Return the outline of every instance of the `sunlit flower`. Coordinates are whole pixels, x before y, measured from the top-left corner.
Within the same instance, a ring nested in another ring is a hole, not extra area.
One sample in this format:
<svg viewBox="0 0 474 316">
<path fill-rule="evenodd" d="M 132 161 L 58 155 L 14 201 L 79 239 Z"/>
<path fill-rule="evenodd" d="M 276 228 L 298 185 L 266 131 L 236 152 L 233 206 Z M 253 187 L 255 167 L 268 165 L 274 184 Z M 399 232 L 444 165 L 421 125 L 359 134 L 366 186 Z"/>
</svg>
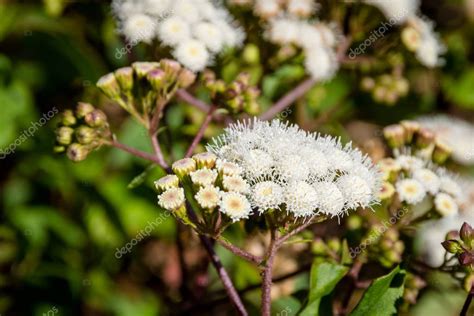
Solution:
<svg viewBox="0 0 474 316">
<path fill-rule="evenodd" d="M 347 174 L 349 175 L 343 175 L 336 181 L 337 185 L 340 189 L 345 197 L 347 206 L 349 209 L 356 208 L 360 206 L 369 205 L 373 197 L 372 189 L 369 185 L 366 180 L 365 180 L 359 176 L 353 175 Z"/>
<path fill-rule="evenodd" d="M 246 193 L 247 193 L 249 189 L 249 185 L 248 184 L 241 176 L 235 175 L 233 176 L 224 176 L 222 182 L 223 188 L 227 191 L 231 191 L 245 194 Z"/>
<path fill-rule="evenodd" d="M 449 195 L 444 193 L 440 193 L 438 194 L 437 194 L 434 201 L 436 210 L 442 215 L 445 216 L 451 216 L 457 213 L 458 211 L 458 206 L 454 199 Z"/>
<path fill-rule="evenodd" d="M 195 198 L 198 203 L 202 208 L 207 209 L 211 209 L 215 208 L 219 204 L 220 198 L 220 193 L 219 189 L 213 186 L 204 186 L 206 187 L 201 187 L 197 193 L 196 192 Z"/>
<path fill-rule="evenodd" d="M 216 171 L 214 170 L 210 170 L 206 168 L 202 168 L 190 173 L 190 176 L 193 183 L 197 185 L 204 186 L 210 186 L 214 185 L 218 175 Z"/>
<path fill-rule="evenodd" d="M 173 16 L 166 19 L 159 25 L 158 32 L 161 39 L 165 44 L 170 45 L 176 45 L 181 42 L 189 40 L 190 36 L 191 36 L 189 24 L 182 18 L 177 16 Z"/>
<path fill-rule="evenodd" d="M 374 6 L 378 8 L 386 17 L 391 23 L 396 24 L 401 24 L 405 22 L 409 18 L 415 15 L 419 8 L 420 4 L 420 0 L 399 0 L 395 1 L 377 0 L 365 0 L 365 2 Z"/>
<path fill-rule="evenodd" d="M 230 176 L 237 175 L 241 174 L 242 170 L 237 164 L 220 159 L 219 158 L 216 162 L 216 166 L 219 171 L 220 172 L 224 175 Z"/>
<path fill-rule="evenodd" d="M 153 39 L 155 35 L 155 31 L 156 25 L 152 18 L 146 15 L 142 14 L 136 14 L 127 18 L 124 23 L 123 28 L 123 33 L 130 41 L 135 42 L 143 42 L 150 43 Z"/>
<path fill-rule="evenodd" d="M 269 209 L 278 209 L 279 205 L 283 203 L 283 188 L 278 184 L 274 182 L 270 181 L 264 181 L 256 184 L 252 189 L 251 200 L 252 204 L 262 212 Z"/>
<path fill-rule="evenodd" d="M 239 193 L 233 192 L 226 192 L 222 193 L 221 200 L 219 205 L 220 207 L 220 211 L 230 217 L 234 222 L 246 218 L 250 215 L 252 211 L 250 203 L 247 198 L 243 195 Z"/>
<path fill-rule="evenodd" d="M 346 209 L 344 192 L 343 194 L 340 187 L 333 183 L 326 181 L 315 184 L 315 187 L 318 200 L 318 208 L 321 213 L 326 214 L 333 216 L 339 216 Z"/>
<path fill-rule="evenodd" d="M 426 192 L 423 186 L 419 181 L 412 179 L 404 179 L 396 182 L 396 189 L 400 200 L 414 205 L 422 201 L 426 194 Z"/>
<path fill-rule="evenodd" d="M 318 208 L 319 197 L 315 189 L 309 184 L 303 181 L 299 181 L 295 183 L 290 183 L 287 187 L 285 191 L 285 202 L 287 210 L 292 213 L 295 217 L 308 216 L 313 214 L 314 210 Z"/>
<path fill-rule="evenodd" d="M 287 4 L 287 8 L 288 12 L 294 15 L 302 17 L 307 17 L 314 13 L 317 7 L 316 4 L 317 3 L 313 0 L 289 0 Z"/>
<path fill-rule="evenodd" d="M 157 190 L 163 191 L 174 187 L 178 187 L 179 183 L 179 180 L 177 176 L 175 175 L 167 175 L 154 182 L 154 184 Z"/>
<path fill-rule="evenodd" d="M 163 208 L 169 211 L 172 211 L 177 209 L 184 205 L 185 201 L 185 197 L 183 188 L 170 188 L 162 193 L 162 194 L 158 196 L 158 204 Z"/>
<path fill-rule="evenodd" d="M 441 182 L 438 176 L 432 171 L 424 168 L 425 169 L 419 169 L 414 171 L 413 174 L 413 178 L 417 180 L 425 187 L 426 191 L 433 195 L 435 195 L 439 190 L 441 183 Z"/>
<path fill-rule="evenodd" d="M 179 43 L 174 52 L 176 57 L 182 64 L 188 68 L 193 71 L 199 71 L 205 68 L 209 61 L 209 53 L 206 49 L 205 45 L 199 41 L 190 39 Z"/>
</svg>

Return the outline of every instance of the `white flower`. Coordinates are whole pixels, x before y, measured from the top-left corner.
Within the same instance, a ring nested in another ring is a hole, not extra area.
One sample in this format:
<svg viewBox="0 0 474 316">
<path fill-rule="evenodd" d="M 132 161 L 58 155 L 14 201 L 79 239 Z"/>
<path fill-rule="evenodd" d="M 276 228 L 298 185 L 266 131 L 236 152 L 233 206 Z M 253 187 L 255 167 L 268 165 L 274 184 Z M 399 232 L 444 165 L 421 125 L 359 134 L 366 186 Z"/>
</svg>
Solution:
<svg viewBox="0 0 474 316">
<path fill-rule="evenodd" d="M 359 176 L 347 174 L 348 175 L 342 175 L 337 181 L 337 185 L 340 189 L 345 197 L 348 208 L 356 208 L 359 206 L 369 205 L 373 197 L 373 192 L 367 181 L 360 177 Z"/>
<path fill-rule="evenodd" d="M 438 212 L 443 216 L 451 216 L 458 213 L 458 206 L 454 199 L 449 195 L 444 193 L 440 193 L 436 195 L 435 200 L 435 207 Z"/>
<path fill-rule="evenodd" d="M 246 155 L 243 158 L 242 164 L 244 165 L 244 169 L 247 171 L 246 175 L 250 178 L 254 178 L 259 176 L 263 174 L 268 174 L 272 169 L 275 163 L 272 157 L 266 152 L 262 150 L 258 149 L 253 149 Z"/>
<path fill-rule="evenodd" d="M 224 176 L 223 179 L 222 183 L 223 187 L 226 191 L 231 191 L 245 194 L 246 193 L 247 193 L 249 189 L 249 185 L 248 184 L 241 176 L 235 175 L 233 176 Z"/>
<path fill-rule="evenodd" d="M 158 204 L 163 208 L 169 211 L 172 211 L 177 209 L 183 205 L 184 205 L 185 201 L 185 197 L 183 188 L 170 188 L 164 192 L 160 195 L 158 195 Z"/>
<path fill-rule="evenodd" d="M 278 184 L 274 182 L 270 181 L 265 181 L 257 183 L 252 189 L 252 193 L 251 195 L 252 201 L 252 205 L 259 209 L 260 213 L 270 209 L 278 209 L 279 205 L 283 203 L 283 188 Z"/>
<path fill-rule="evenodd" d="M 174 0 L 174 4 L 171 10 L 173 14 L 182 18 L 189 23 L 194 23 L 200 20 L 198 6 L 201 1 L 202 0 L 195 0 L 191 1 L 187 0 Z"/>
<path fill-rule="evenodd" d="M 174 54 L 179 61 L 186 67 L 193 71 L 200 71 L 204 69 L 209 62 L 209 54 L 205 46 L 202 42 L 195 40 L 187 40 L 180 43 L 175 50 Z"/>
<path fill-rule="evenodd" d="M 437 115 L 435 116 L 429 116 L 421 117 L 416 121 L 419 121 L 423 127 L 430 129 L 442 142 L 447 144 L 452 150 L 452 159 L 463 165 L 474 165 L 474 144 L 473 140 L 474 130 L 474 126 L 466 121 L 455 117 L 444 115 Z"/>
<path fill-rule="evenodd" d="M 190 173 L 190 176 L 193 183 L 197 185 L 206 186 L 210 186 L 214 185 L 218 175 L 216 171 L 214 170 L 210 170 L 206 168 L 203 168 Z"/>
<path fill-rule="evenodd" d="M 146 12 L 159 18 L 161 18 L 168 14 L 170 10 L 171 0 L 142 0 L 143 2 L 143 6 L 146 11 Z"/>
<path fill-rule="evenodd" d="M 234 222 L 246 218 L 250 215 L 252 211 L 251 206 L 247 198 L 243 195 L 239 193 L 233 192 L 226 192 L 222 193 L 221 200 L 219 204 L 220 208 L 220 211 L 230 217 Z"/>
<path fill-rule="evenodd" d="M 445 176 L 441 176 L 440 181 L 441 182 L 440 187 L 440 191 L 442 191 L 451 195 L 456 198 L 460 198 L 462 197 L 462 193 L 460 185 L 449 176 L 447 175 L 443 175 Z"/>
<path fill-rule="evenodd" d="M 224 43 L 221 32 L 217 26 L 211 23 L 207 22 L 201 22 L 193 26 L 193 31 L 196 38 L 200 41 L 205 44 L 208 49 L 213 52 L 218 52 L 221 50 Z"/>
<path fill-rule="evenodd" d="M 320 212 L 326 214 L 333 216 L 339 216 L 345 209 L 345 201 L 344 196 L 340 189 L 337 185 L 331 182 L 324 181 L 314 184 L 318 198 L 319 203 L 318 207 Z"/>
<path fill-rule="evenodd" d="M 212 209 L 216 207 L 219 203 L 220 199 L 220 193 L 219 189 L 213 186 L 204 186 L 206 187 L 201 187 L 197 193 L 196 192 L 195 198 L 198 203 L 202 208 L 207 209 Z"/>
<path fill-rule="evenodd" d="M 365 2 L 374 6 L 378 8 L 384 14 L 391 24 L 401 24 L 405 22 L 409 18 L 415 15 L 419 8 L 420 4 L 420 0 L 398 0 L 394 1 L 384 0 L 365 0 Z"/>
<path fill-rule="evenodd" d="M 268 32 L 268 37 L 271 42 L 282 45 L 296 43 L 300 40 L 300 23 L 296 20 L 285 18 L 277 18 L 270 21 Z"/>
<path fill-rule="evenodd" d="M 191 37 L 190 31 L 190 27 L 188 23 L 182 18 L 177 16 L 171 16 L 160 23 L 158 30 L 159 37 L 165 44 L 170 45 L 175 45 L 181 42 L 186 41 Z"/>
<path fill-rule="evenodd" d="M 417 58 L 424 66 L 432 68 L 443 64 L 444 60 L 439 57 L 446 51 L 445 47 L 439 39 L 439 35 L 434 31 L 434 22 L 423 16 L 415 16 L 410 19 L 410 24 L 414 29 L 418 31 L 419 37 L 418 43 L 416 43 L 416 48 L 415 53 Z"/>
<path fill-rule="evenodd" d="M 242 170 L 237 164 L 220 159 L 219 158 L 216 162 L 216 166 L 219 172 L 220 172 L 224 175 L 232 176 L 235 175 L 239 175 L 242 171 Z"/>
<path fill-rule="evenodd" d="M 157 190 L 166 190 L 171 188 L 176 187 L 179 185 L 179 180 L 177 176 L 175 175 L 167 175 L 154 182 L 154 184 Z"/>
<path fill-rule="evenodd" d="M 419 158 L 413 156 L 407 155 L 400 155 L 396 157 L 396 161 L 401 167 L 403 169 L 407 171 L 412 171 L 417 170 L 423 167 L 424 165 L 424 161 Z"/>
<path fill-rule="evenodd" d="M 287 4 L 287 9 L 291 14 L 302 17 L 307 17 L 314 13 L 316 9 L 316 4 L 314 0 L 289 0 Z"/>
<path fill-rule="evenodd" d="M 430 194 L 434 195 L 438 192 L 441 185 L 441 182 L 438 176 L 432 171 L 428 169 L 422 168 L 424 169 L 419 169 L 414 171 L 413 174 L 413 178 L 419 181 L 425 188 Z"/>
<path fill-rule="evenodd" d="M 280 11 L 281 9 L 278 0 L 256 0 L 254 11 L 255 11 L 255 14 L 266 19 L 276 16 Z"/>
<path fill-rule="evenodd" d="M 328 49 L 321 47 L 313 47 L 312 49 L 306 50 L 305 67 L 309 73 L 314 79 L 323 81 L 331 79 L 333 77 L 339 66 L 337 62 L 336 57 L 334 52 Z"/>
<path fill-rule="evenodd" d="M 422 201 L 426 194 L 426 192 L 423 186 L 419 181 L 412 179 L 404 179 L 397 182 L 396 185 L 397 192 L 401 201 L 403 201 L 413 205 L 413 204 L 417 204 Z"/>
<path fill-rule="evenodd" d="M 287 208 L 287 211 L 291 212 L 296 217 L 308 216 L 313 215 L 315 211 L 319 206 L 318 202 L 320 199 L 315 189 L 309 184 L 303 181 L 298 181 L 298 182 L 289 184 L 286 188 L 284 197 Z"/>
<path fill-rule="evenodd" d="M 123 32 L 127 39 L 133 42 L 144 42 L 149 43 L 154 39 L 155 35 L 156 24 L 153 19 L 148 16 L 144 14 L 136 14 L 129 17 L 124 21 L 123 28 Z"/>
</svg>

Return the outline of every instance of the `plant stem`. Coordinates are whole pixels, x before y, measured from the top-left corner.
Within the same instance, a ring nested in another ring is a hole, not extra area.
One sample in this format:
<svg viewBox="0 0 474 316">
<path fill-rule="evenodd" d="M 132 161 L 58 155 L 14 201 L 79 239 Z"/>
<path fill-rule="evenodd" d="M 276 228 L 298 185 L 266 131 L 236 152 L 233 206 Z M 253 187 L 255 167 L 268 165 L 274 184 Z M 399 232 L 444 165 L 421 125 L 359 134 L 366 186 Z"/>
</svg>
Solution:
<svg viewBox="0 0 474 316">
<path fill-rule="evenodd" d="M 167 166 L 167 164 L 163 165 L 162 163 L 155 155 L 145 152 L 139 150 L 116 141 L 117 140 L 113 140 L 105 143 L 106 144 L 116 148 L 121 149 L 121 150 L 129 153 L 135 156 L 152 162 L 159 165 L 166 170 Z"/>
<path fill-rule="evenodd" d="M 204 121 L 195 137 L 194 138 L 191 144 L 186 153 L 185 158 L 189 158 L 192 154 L 195 148 L 201 140 L 202 139 L 207 128 L 212 120 L 213 114 L 217 108 L 216 106 L 211 106 L 206 116 Z"/>
<path fill-rule="evenodd" d="M 471 303 L 474 296 L 474 286 L 473 284 L 469 293 L 463 306 L 462 310 L 460 314 L 460 316 L 467 316 L 467 313 L 469 309 Z"/>
<path fill-rule="evenodd" d="M 210 110 L 211 106 L 210 106 L 204 102 L 196 98 L 189 93 L 185 90 L 184 89 L 181 89 L 177 90 L 176 95 L 177 97 L 195 107 L 203 112 L 207 112 Z"/>
<path fill-rule="evenodd" d="M 262 278 L 262 291 L 261 314 L 263 316 L 271 316 L 271 298 L 272 276 L 272 270 L 274 261 L 278 248 L 278 242 L 276 236 L 276 230 L 272 227 L 271 234 L 271 239 L 266 260 Z"/>
<path fill-rule="evenodd" d="M 225 248 L 227 249 L 236 255 L 246 260 L 254 263 L 258 265 L 261 264 L 262 260 L 263 259 L 258 256 L 256 256 L 238 247 L 233 244 L 222 238 L 220 238 L 214 239 Z"/>
</svg>

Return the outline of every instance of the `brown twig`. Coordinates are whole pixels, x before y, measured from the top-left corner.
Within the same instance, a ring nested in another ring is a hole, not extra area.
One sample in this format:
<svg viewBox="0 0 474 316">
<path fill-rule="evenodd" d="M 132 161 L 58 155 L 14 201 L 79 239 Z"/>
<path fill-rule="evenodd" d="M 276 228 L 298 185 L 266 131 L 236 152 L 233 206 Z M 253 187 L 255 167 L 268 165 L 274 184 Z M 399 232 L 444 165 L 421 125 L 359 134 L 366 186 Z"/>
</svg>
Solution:
<svg viewBox="0 0 474 316">
<path fill-rule="evenodd" d="M 466 316 L 474 296 L 474 285 L 473 285 L 470 290 L 470 292 L 469 292 L 460 314 L 460 316 Z"/>
<path fill-rule="evenodd" d="M 258 265 L 261 264 L 262 260 L 264 259 L 260 258 L 262 257 L 256 256 L 238 247 L 233 244 L 222 238 L 217 238 L 216 241 L 225 248 L 233 253 L 238 256 L 246 260 L 254 263 Z"/>
<path fill-rule="evenodd" d="M 204 102 L 196 98 L 185 90 L 184 89 L 180 89 L 176 91 L 176 96 L 183 101 L 184 101 L 195 107 L 203 112 L 209 112 L 211 106 L 210 106 Z"/>
<path fill-rule="evenodd" d="M 279 246 L 278 239 L 276 235 L 276 229 L 272 227 L 271 232 L 271 239 L 268 251 L 266 258 L 265 267 L 263 272 L 262 281 L 262 287 L 261 316 L 271 316 L 271 298 L 272 276 L 272 272 L 274 260 Z"/>
<path fill-rule="evenodd" d="M 121 143 L 115 140 L 113 140 L 106 143 L 104 144 L 106 144 L 119 149 L 123 151 L 127 152 L 135 156 L 152 162 L 159 165 L 166 170 L 167 166 L 168 165 L 162 163 L 155 155 L 145 152 L 139 150 Z"/>
<path fill-rule="evenodd" d="M 185 158 L 189 158 L 192 154 L 196 147 L 203 137 L 206 130 L 212 120 L 213 115 L 217 108 L 215 105 L 211 106 L 206 116 L 204 121 L 195 137 L 194 138 L 191 144 L 186 153 Z"/>
</svg>

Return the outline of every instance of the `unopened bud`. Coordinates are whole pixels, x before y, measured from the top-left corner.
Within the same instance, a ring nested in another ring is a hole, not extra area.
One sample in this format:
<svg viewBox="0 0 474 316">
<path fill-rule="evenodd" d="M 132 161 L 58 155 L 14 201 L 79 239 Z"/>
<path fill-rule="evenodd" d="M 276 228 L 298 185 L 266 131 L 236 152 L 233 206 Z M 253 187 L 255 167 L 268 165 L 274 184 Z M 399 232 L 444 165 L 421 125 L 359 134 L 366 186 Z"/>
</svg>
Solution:
<svg viewBox="0 0 474 316">
<path fill-rule="evenodd" d="M 109 74 L 102 76 L 98 81 L 96 85 L 105 95 L 112 99 L 115 99 L 120 97 L 121 92 L 120 87 L 114 74 L 115 73 L 109 73 Z"/>
<path fill-rule="evenodd" d="M 181 67 L 180 63 L 174 60 L 168 59 L 163 59 L 160 61 L 160 65 L 163 70 L 166 74 L 168 80 L 175 80 L 177 77 L 181 69 Z"/>
<path fill-rule="evenodd" d="M 246 63 L 251 64 L 255 64 L 259 63 L 260 59 L 260 52 L 258 46 L 254 44 L 247 44 L 244 49 L 242 54 L 242 58 Z"/>
<path fill-rule="evenodd" d="M 160 192 L 162 192 L 171 188 L 177 188 L 179 185 L 179 180 L 177 176 L 175 175 L 167 175 L 154 182 L 155 188 Z"/>
<path fill-rule="evenodd" d="M 379 194 L 379 198 L 382 200 L 387 200 L 391 199 L 394 195 L 395 194 L 395 190 L 394 186 L 390 183 L 386 181 L 382 184 Z"/>
<path fill-rule="evenodd" d="M 199 153 L 194 155 L 192 158 L 196 161 L 197 167 L 198 169 L 205 168 L 210 169 L 214 168 L 217 158 L 213 153 L 209 152 L 202 152 L 204 153 Z"/>
<path fill-rule="evenodd" d="M 470 249 L 474 248 L 474 231 L 472 227 L 466 222 L 464 222 L 460 230 L 459 234 L 461 239 Z"/>
<path fill-rule="evenodd" d="M 58 144 L 65 145 L 69 145 L 72 141 L 72 137 L 74 133 L 74 129 L 70 127 L 61 127 L 56 130 L 56 140 Z"/>
<path fill-rule="evenodd" d="M 409 81 L 404 78 L 400 78 L 396 80 L 395 84 L 395 88 L 399 95 L 404 96 L 408 93 L 409 89 Z"/>
<path fill-rule="evenodd" d="M 350 230 L 355 230 L 361 228 L 363 223 L 361 217 L 357 215 L 353 215 L 349 217 L 348 218 L 346 222 L 347 228 Z"/>
<path fill-rule="evenodd" d="M 446 162 L 447 159 L 451 156 L 452 150 L 450 146 L 441 140 L 436 138 L 435 142 L 435 146 L 432 157 L 433 161 L 438 164 L 442 164 Z"/>
<path fill-rule="evenodd" d="M 196 163 L 193 159 L 189 158 L 184 158 L 173 163 L 172 165 L 172 169 L 175 174 L 180 178 L 182 178 L 187 175 L 196 170 Z"/>
<path fill-rule="evenodd" d="M 375 86 L 375 82 L 373 78 L 369 77 L 363 77 L 361 81 L 361 89 L 368 92 L 369 91 L 371 91 Z"/>
<path fill-rule="evenodd" d="M 383 132 L 384 136 L 387 141 L 389 146 L 393 148 L 398 148 L 404 145 L 406 137 L 405 136 L 405 130 L 401 125 L 397 124 L 395 125 L 390 125 L 384 128 Z"/>
<path fill-rule="evenodd" d="M 260 90 L 256 87 L 252 86 L 247 88 L 245 92 L 245 96 L 247 100 L 256 100 L 260 95 Z"/>
<path fill-rule="evenodd" d="M 76 124 L 76 120 L 77 121 L 72 110 L 65 110 L 62 114 L 62 119 L 61 121 L 62 125 L 66 126 L 70 126 Z"/>
<path fill-rule="evenodd" d="M 195 82 L 196 78 L 196 74 L 193 72 L 189 70 L 184 68 L 179 73 L 177 80 L 179 87 L 185 89 L 192 85 Z"/>
<path fill-rule="evenodd" d="M 136 74 L 139 79 L 141 79 L 147 76 L 148 72 L 153 71 L 151 70 L 156 69 L 159 67 L 159 63 L 153 62 L 134 62 L 132 65 L 132 67 Z"/>
<path fill-rule="evenodd" d="M 75 134 L 77 139 L 80 144 L 89 144 L 96 138 L 96 134 L 95 130 L 90 127 L 86 126 L 81 126 L 76 129 Z"/>
<path fill-rule="evenodd" d="M 455 230 L 453 230 L 449 232 L 446 235 L 445 240 L 454 240 L 459 238 L 460 236 L 459 237 L 459 232 Z"/>
<path fill-rule="evenodd" d="M 250 82 L 250 74 L 246 72 L 241 72 L 237 77 L 235 81 L 239 83 L 239 84 L 245 88 L 249 86 Z"/>
<path fill-rule="evenodd" d="M 455 254 L 459 254 L 463 252 L 464 251 L 461 244 L 456 240 L 447 240 L 442 242 L 442 246 L 450 253 Z"/>
<path fill-rule="evenodd" d="M 95 109 L 93 105 L 89 104 L 90 103 L 79 102 L 76 109 L 76 115 L 78 118 L 82 118 Z"/>
<path fill-rule="evenodd" d="M 103 126 L 107 123 L 107 119 L 106 114 L 102 111 L 98 109 L 95 109 L 95 110 L 89 113 L 85 116 L 85 123 L 91 127 L 99 127 Z"/>
<path fill-rule="evenodd" d="M 120 68 L 115 71 L 115 76 L 122 90 L 127 92 L 132 90 L 134 82 L 133 77 L 133 68 L 131 67 L 122 67 L 124 68 Z"/>
<path fill-rule="evenodd" d="M 69 159 L 75 162 L 78 162 L 83 160 L 86 159 L 87 155 L 88 155 L 89 151 L 86 147 L 82 145 L 77 143 L 73 143 L 68 147 L 67 151 L 67 155 Z"/>
<path fill-rule="evenodd" d="M 431 130 L 424 128 L 420 128 L 420 129 L 417 134 L 416 143 L 420 148 L 425 148 L 432 144 L 433 143 L 435 139 L 435 135 Z"/>
<path fill-rule="evenodd" d="M 466 251 L 466 252 L 461 253 L 458 257 L 459 263 L 464 266 L 469 266 L 474 264 L 474 254 Z"/>
<path fill-rule="evenodd" d="M 152 70 L 147 74 L 147 78 L 154 90 L 159 91 L 164 87 L 165 80 L 166 76 L 165 72 L 161 69 L 157 68 Z"/>
<path fill-rule="evenodd" d="M 413 139 L 414 134 L 419 131 L 420 127 L 420 125 L 418 122 L 414 121 L 404 120 L 405 121 L 401 121 L 400 123 L 405 130 L 406 136 L 406 141 L 407 143 L 411 143 Z"/>
<path fill-rule="evenodd" d="M 244 111 L 249 114 L 252 115 L 257 115 L 260 111 L 260 106 L 258 102 L 254 100 L 250 101 L 245 102 L 244 107 Z"/>
<path fill-rule="evenodd" d="M 241 111 L 244 105 L 244 101 L 243 97 L 239 95 L 232 99 L 231 99 L 226 102 L 230 109 L 231 108 L 234 112 L 238 112 Z"/>
</svg>

